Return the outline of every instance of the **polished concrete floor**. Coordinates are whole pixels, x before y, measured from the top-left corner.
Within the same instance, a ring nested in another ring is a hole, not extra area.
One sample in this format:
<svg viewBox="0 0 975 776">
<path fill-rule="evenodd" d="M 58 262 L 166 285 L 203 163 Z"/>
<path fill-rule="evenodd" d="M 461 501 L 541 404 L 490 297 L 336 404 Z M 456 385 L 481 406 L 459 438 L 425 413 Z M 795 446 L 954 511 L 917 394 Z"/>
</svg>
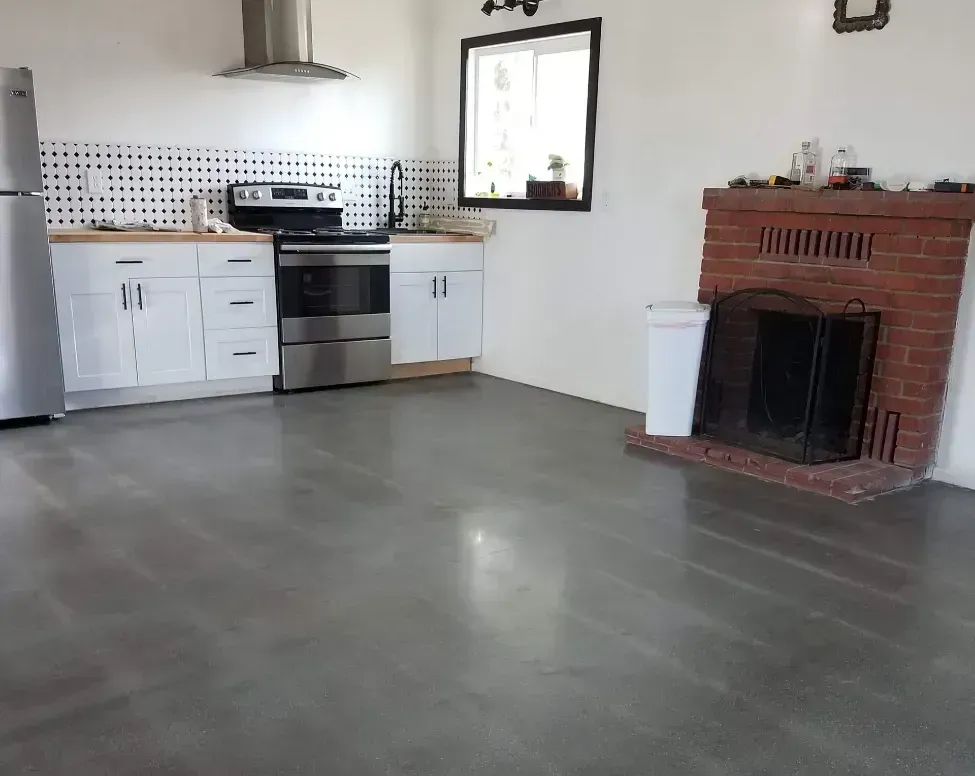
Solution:
<svg viewBox="0 0 975 776">
<path fill-rule="evenodd" d="M 51 427 L 0 432 L 0 774 L 387 774 L 967 774 L 975 768 L 975 494 L 932 484 L 856 508 L 701 466 L 624 454 L 621 435 L 633 414 L 485 377 L 461 376 L 325 393 L 221 400 L 77 414 Z"/>
</svg>

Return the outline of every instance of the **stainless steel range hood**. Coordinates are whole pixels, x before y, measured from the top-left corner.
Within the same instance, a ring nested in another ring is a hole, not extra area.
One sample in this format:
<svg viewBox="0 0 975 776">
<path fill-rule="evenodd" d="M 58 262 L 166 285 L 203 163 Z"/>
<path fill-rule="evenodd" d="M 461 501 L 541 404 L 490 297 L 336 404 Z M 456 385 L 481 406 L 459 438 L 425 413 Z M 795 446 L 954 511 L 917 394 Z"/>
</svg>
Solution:
<svg viewBox="0 0 975 776">
<path fill-rule="evenodd" d="M 314 61 L 311 0 L 242 0 L 244 33 L 245 66 L 216 74 L 225 77 L 276 80 L 308 83 L 326 80 L 342 80 L 359 77 L 337 67 L 320 64 Z"/>
</svg>

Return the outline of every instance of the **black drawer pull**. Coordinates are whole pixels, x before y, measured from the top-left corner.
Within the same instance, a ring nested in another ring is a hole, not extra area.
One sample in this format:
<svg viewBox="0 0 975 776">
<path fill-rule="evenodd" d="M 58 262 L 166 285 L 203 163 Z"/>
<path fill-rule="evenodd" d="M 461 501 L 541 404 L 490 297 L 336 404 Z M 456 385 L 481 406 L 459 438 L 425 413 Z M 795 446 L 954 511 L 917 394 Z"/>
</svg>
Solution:
<svg viewBox="0 0 975 776">
<path fill-rule="evenodd" d="M 232 306 L 247 305 L 253 305 L 256 303 L 253 301 L 236 301 L 228 303 Z"/>
<path fill-rule="evenodd" d="M 145 262 L 142 260 L 117 260 L 115 263 L 118 265 L 127 265 L 142 264 Z"/>
<path fill-rule="evenodd" d="M 236 352 L 232 355 L 237 356 L 255 356 L 259 354 L 255 351 L 250 351 L 248 352 Z"/>
<path fill-rule="evenodd" d="M 231 259 L 233 260 L 228 260 L 228 263 L 252 263 L 252 260 L 246 259 Z"/>
</svg>

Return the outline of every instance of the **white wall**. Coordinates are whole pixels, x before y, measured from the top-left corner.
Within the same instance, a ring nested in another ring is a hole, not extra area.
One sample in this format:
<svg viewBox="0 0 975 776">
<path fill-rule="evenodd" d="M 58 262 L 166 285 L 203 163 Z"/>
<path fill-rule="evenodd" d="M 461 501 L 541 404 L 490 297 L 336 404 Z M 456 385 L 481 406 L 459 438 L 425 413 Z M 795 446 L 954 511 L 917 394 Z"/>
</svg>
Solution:
<svg viewBox="0 0 975 776">
<path fill-rule="evenodd" d="M 498 236 L 488 243 L 485 312 L 485 354 L 478 368 L 491 374 L 632 409 L 644 410 L 645 305 L 657 299 L 696 297 L 703 237 L 702 190 L 744 173 L 788 173 L 792 153 L 803 139 L 818 138 L 830 154 L 841 143 L 852 144 L 879 177 L 975 176 L 975 150 L 969 137 L 975 110 L 961 75 L 975 68 L 971 31 L 975 26 L 975 4 L 968 0 L 932 0 L 896 3 L 890 24 L 884 31 L 840 36 L 831 29 L 833 4 L 830 0 L 698 0 L 692 3 L 657 0 L 546 0 L 531 23 L 519 12 L 483 16 L 474 0 L 439 0 L 438 44 L 435 54 L 434 143 L 439 156 L 457 158 L 459 39 L 513 28 L 602 15 L 604 30 L 595 176 L 596 211 L 590 214 L 498 212 Z M 962 431 L 941 464 L 950 470 L 960 466 L 964 438 L 975 439 L 975 412 L 956 409 L 961 380 L 955 380 L 949 417 Z M 975 337 L 975 291 L 970 286 L 962 319 L 966 340 Z M 955 372 L 975 388 L 975 347 Z"/>
<path fill-rule="evenodd" d="M 211 74 L 243 64 L 241 0 L 0 0 L 0 66 L 30 66 L 35 70 L 40 130 L 43 139 L 111 143 L 219 147 L 415 157 L 426 152 L 430 126 L 424 106 L 428 103 L 428 3 L 413 7 L 398 0 L 313 0 L 317 58 L 361 75 L 363 81 L 310 85 L 278 84 L 213 78 Z"/>
</svg>

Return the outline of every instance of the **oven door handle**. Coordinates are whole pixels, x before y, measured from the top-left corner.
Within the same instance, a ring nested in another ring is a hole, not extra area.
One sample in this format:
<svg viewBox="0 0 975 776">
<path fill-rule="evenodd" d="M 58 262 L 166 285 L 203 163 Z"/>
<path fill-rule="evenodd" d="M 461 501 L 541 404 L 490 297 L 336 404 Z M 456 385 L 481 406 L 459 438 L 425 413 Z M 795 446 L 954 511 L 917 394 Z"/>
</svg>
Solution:
<svg viewBox="0 0 975 776">
<path fill-rule="evenodd" d="M 322 252 L 316 253 L 291 253 L 281 252 L 279 256 L 279 266 L 284 267 L 341 267 L 390 266 L 390 255 L 388 251 L 381 253 L 375 252 L 367 253 L 363 252 L 346 254 L 331 252 Z"/>
<path fill-rule="evenodd" d="M 280 253 L 321 253 L 332 254 L 355 253 L 390 253 L 391 247 L 389 243 L 351 244 L 296 244 L 284 244 L 280 248 Z"/>
</svg>

